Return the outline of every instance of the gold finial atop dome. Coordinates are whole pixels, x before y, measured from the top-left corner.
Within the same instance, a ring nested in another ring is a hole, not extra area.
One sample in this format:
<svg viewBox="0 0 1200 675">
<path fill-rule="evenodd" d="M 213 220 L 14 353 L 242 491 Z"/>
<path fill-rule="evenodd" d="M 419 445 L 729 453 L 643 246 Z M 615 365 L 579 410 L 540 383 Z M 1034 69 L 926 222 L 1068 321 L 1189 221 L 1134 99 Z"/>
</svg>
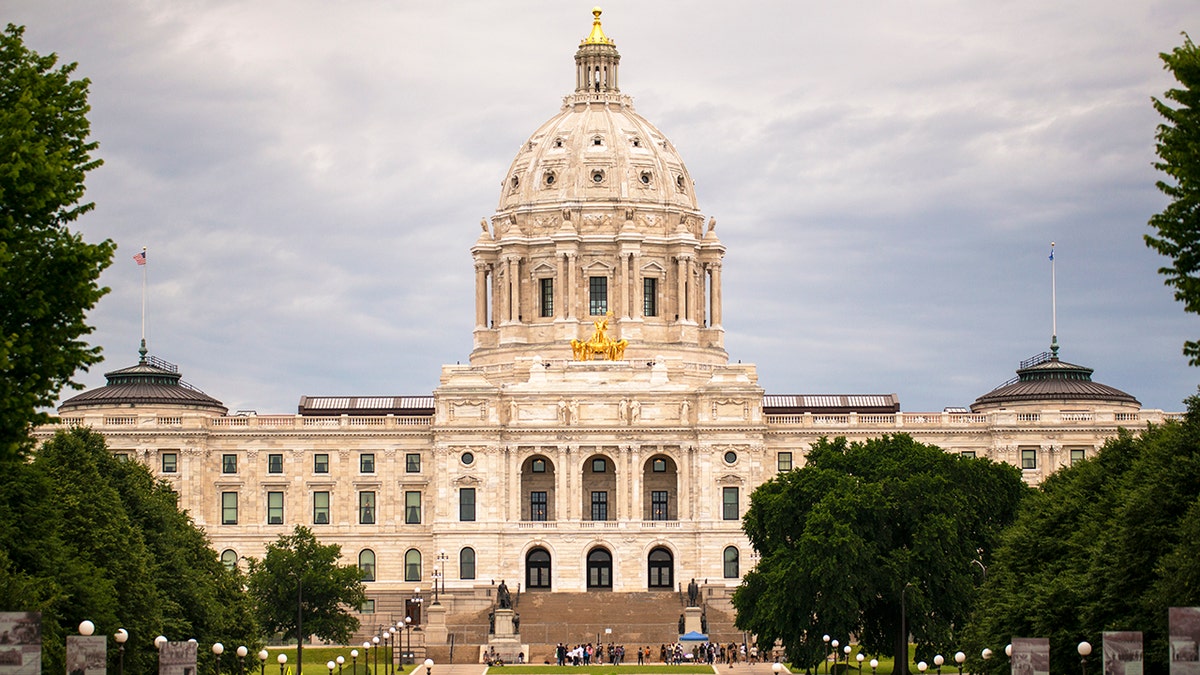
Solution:
<svg viewBox="0 0 1200 675">
<path fill-rule="evenodd" d="M 613 41 L 605 36 L 601 25 L 600 16 L 602 12 L 601 8 L 597 6 L 592 9 L 593 17 L 594 15 L 593 26 L 591 32 L 587 38 L 581 41 L 581 45 L 592 44 L 614 45 Z"/>
</svg>

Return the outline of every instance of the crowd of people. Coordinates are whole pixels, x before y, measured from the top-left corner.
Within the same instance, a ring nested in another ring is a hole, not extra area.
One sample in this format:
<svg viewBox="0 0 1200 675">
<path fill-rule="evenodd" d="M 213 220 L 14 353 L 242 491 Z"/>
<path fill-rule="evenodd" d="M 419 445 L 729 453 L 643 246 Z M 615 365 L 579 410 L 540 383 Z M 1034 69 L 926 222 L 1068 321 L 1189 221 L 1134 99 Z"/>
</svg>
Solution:
<svg viewBox="0 0 1200 675">
<path fill-rule="evenodd" d="M 689 643 L 677 643 L 670 645 L 661 643 L 656 652 L 650 645 L 636 648 L 636 663 L 640 665 L 656 661 L 665 664 L 698 663 L 734 665 L 738 663 L 756 663 L 760 660 L 757 646 L 737 643 L 720 644 L 711 642 Z M 561 642 L 555 648 L 556 665 L 586 666 L 596 664 L 622 665 L 626 658 L 626 649 L 624 645 L 611 643 L 594 645 L 590 643 L 569 646 Z"/>
</svg>

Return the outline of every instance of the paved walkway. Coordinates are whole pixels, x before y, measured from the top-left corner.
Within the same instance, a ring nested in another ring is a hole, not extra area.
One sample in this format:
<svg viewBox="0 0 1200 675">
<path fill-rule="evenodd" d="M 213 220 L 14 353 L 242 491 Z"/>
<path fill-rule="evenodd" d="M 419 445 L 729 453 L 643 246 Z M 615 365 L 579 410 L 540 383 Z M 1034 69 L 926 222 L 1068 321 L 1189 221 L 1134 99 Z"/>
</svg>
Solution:
<svg viewBox="0 0 1200 675">
<path fill-rule="evenodd" d="M 726 666 L 714 666 L 714 675 L 773 675 L 771 662 L 751 664 L 740 663 L 732 667 Z M 451 664 L 449 665 L 435 665 L 433 675 L 484 675 L 490 672 L 484 664 Z M 501 675 L 505 670 L 501 667 L 489 675 Z M 587 673 L 588 669 L 581 666 L 579 668 L 581 673 Z M 790 673 L 785 666 L 782 673 Z"/>
</svg>

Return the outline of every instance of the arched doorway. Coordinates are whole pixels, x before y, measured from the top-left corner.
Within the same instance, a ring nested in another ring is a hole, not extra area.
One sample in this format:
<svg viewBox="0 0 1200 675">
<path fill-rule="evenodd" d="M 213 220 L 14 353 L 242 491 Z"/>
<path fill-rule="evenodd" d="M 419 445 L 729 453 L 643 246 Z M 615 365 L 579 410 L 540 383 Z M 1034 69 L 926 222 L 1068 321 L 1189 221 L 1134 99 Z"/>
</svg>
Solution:
<svg viewBox="0 0 1200 675">
<path fill-rule="evenodd" d="M 669 550 L 665 548 L 659 547 L 652 550 L 648 557 L 648 588 L 653 589 L 665 589 L 670 590 L 674 588 L 673 571 L 673 556 Z"/>
<path fill-rule="evenodd" d="M 597 548 L 589 552 L 587 558 L 587 589 L 592 590 L 612 590 L 612 555 L 607 549 Z"/>
<path fill-rule="evenodd" d="M 547 590 L 551 588 L 551 557 L 548 551 L 542 548 L 534 548 L 526 554 L 526 588 L 531 590 L 536 589 Z"/>
</svg>

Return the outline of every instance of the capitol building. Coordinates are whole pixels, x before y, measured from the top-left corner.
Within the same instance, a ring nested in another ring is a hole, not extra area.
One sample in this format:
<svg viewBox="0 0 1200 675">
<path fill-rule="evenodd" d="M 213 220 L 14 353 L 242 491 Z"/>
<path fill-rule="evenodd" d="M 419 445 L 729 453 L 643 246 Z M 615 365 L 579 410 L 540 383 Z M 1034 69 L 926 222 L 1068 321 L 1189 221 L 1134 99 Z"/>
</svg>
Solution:
<svg viewBox="0 0 1200 675">
<path fill-rule="evenodd" d="M 591 29 L 574 53 L 575 88 L 517 149 L 491 218 L 482 222 L 469 258 L 475 272 L 473 349 L 462 365 L 444 365 L 436 390 L 389 396 L 301 396 L 294 414 L 231 414 L 221 402 L 183 383 L 178 368 L 145 352 L 135 365 L 106 373 L 108 384 L 63 401 L 58 425 L 38 430 L 43 440 L 59 426 L 84 425 L 104 435 L 111 450 L 148 466 L 179 493 L 181 502 L 227 564 L 263 554 L 265 545 L 302 524 L 362 569 L 370 601 L 361 609 L 364 633 L 420 612 L 424 645 L 431 649 L 458 631 L 463 642 L 486 612 L 501 581 L 520 593 L 526 631 L 533 627 L 532 595 L 674 593 L 696 578 L 717 617 L 755 558 L 740 523 L 754 489 L 779 473 L 803 466 L 807 450 L 822 436 L 844 436 L 853 441 L 902 432 L 952 453 L 1014 464 L 1031 485 L 1096 451 L 1121 428 L 1138 429 L 1177 415 L 1143 408 L 1134 396 L 1092 380 L 1092 369 L 1059 359 L 1059 346 L 1021 363 L 1012 382 L 980 395 L 969 409 L 905 413 L 896 394 L 766 392 L 759 386 L 756 365 L 729 362 L 722 323 L 722 227 L 704 211 L 682 156 L 666 135 L 640 114 L 620 85 L 621 58 L 595 10 Z"/>
</svg>

